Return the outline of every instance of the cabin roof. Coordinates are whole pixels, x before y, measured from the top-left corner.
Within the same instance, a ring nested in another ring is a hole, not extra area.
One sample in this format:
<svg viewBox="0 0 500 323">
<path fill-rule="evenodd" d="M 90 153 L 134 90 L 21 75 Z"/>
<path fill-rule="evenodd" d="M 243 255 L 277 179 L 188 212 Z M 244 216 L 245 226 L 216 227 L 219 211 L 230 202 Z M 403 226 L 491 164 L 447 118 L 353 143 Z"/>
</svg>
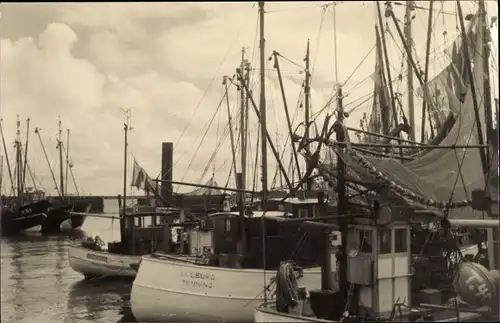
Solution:
<svg viewBox="0 0 500 323">
<path fill-rule="evenodd" d="M 316 204 L 318 203 L 318 199 L 316 198 L 299 198 L 295 197 L 291 198 L 291 197 L 284 200 L 284 203 L 297 204 Z M 281 198 L 272 198 L 268 200 L 276 201 L 280 201 L 283 199 Z"/>
<path fill-rule="evenodd" d="M 262 217 L 265 212 L 265 217 L 285 217 L 290 216 L 292 215 L 288 213 L 283 211 L 266 211 L 268 212 L 260 211 L 253 211 L 252 215 L 250 216 L 247 215 L 244 217 L 249 218 L 258 218 Z M 237 217 L 239 216 L 239 212 L 216 212 L 218 213 L 213 213 L 208 216 L 213 217 L 227 215 Z"/>
</svg>

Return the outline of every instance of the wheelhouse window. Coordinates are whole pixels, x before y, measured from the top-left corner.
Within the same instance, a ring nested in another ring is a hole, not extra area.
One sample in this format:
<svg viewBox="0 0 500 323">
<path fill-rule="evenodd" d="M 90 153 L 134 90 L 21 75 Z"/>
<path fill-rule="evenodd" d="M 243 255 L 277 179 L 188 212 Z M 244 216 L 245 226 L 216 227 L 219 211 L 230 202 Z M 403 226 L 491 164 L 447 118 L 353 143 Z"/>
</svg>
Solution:
<svg viewBox="0 0 500 323">
<path fill-rule="evenodd" d="M 230 219 L 226 219 L 225 222 L 225 224 L 224 229 L 225 227 L 225 232 L 230 232 L 231 230 L 231 221 Z"/>
<path fill-rule="evenodd" d="M 378 238 L 379 244 L 379 254 L 390 254 L 391 252 L 391 240 L 392 230 L 390 229 L 383 229 L 379 231 L 379 240 Z"/>
<path fill-rule="evenodd" d="M 373 249 L 372 248 L 372 230 L 359 230 L 359 252 L 366 253 L 371 253 Z"/>
<path fill-rule="evenodd" d="M 398 228 L 396 229 L 395 230 L 395 253 L 404 253 L 408 252 L 408 229 L 406 228 Z"/>
</svg>

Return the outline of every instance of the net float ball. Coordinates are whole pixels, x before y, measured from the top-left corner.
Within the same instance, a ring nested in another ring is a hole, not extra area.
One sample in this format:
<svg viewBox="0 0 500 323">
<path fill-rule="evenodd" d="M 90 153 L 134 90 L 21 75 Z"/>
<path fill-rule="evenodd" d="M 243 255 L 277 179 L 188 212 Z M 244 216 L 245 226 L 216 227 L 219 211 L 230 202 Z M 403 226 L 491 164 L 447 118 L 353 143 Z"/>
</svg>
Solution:
<svg viewBox="0 0 500 323">
<path fill-rule="evenodd" d="M 471 262 L 462 262 L 457 269 L 456 278 L 453 284 L 455 291 L 461 300 L 474 307 L 491 306 L 496 298 L 496 291 L 494 273 L 493 275 L 483 266 L 477 263 Z"/>
</svg>

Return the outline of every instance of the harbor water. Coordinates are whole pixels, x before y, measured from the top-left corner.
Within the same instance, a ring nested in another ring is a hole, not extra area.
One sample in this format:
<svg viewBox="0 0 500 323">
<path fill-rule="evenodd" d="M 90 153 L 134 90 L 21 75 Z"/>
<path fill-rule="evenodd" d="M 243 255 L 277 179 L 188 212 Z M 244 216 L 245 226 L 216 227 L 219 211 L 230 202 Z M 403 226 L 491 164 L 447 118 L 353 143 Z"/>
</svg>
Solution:
<svg viewBox="0 0 500 323">
<path fill-rule="evenodd" d="M 132 282 L 84 281 L 83 276 L 73 271 L 68 263 L 67 250 L 71 240 L 64 236 L 43 236 L 38 233 L 27 233 L 20 237 L 13 238 L 1 237 L 1 323 L 27 322 L 129 322 L 133 320 L 130 309 L 129 297 Z M 98 235 L 104 240 L 109 242 L 120 238 L 118 220 L 88 217 L 85 222 L 83 229 L 90 235 Z M 118 208 L 118 203 L 116 199 L 105 199 L 104 212 L 109 213 L 116 212 Z"/>
</svg>

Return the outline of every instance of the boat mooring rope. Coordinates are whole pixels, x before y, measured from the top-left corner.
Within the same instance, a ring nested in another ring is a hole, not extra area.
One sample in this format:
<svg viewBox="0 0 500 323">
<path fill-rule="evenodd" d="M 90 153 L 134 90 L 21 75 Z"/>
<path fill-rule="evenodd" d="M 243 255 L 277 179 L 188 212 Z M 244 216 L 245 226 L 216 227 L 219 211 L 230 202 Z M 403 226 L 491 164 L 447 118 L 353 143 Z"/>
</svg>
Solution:
<svg viewBox="0 0 500 323">
<path fill-rule="evenodd" d="M 276 307 L 279 312 L 287 312 L 289 307 L 293 307 L 297 305 L 299 301 L 299 290 L 297 280 L 297 278 L 301 278 L 303 275 L 302 269 L 289 260 L 281 262 L 276 275 Z"/>
</svg>

